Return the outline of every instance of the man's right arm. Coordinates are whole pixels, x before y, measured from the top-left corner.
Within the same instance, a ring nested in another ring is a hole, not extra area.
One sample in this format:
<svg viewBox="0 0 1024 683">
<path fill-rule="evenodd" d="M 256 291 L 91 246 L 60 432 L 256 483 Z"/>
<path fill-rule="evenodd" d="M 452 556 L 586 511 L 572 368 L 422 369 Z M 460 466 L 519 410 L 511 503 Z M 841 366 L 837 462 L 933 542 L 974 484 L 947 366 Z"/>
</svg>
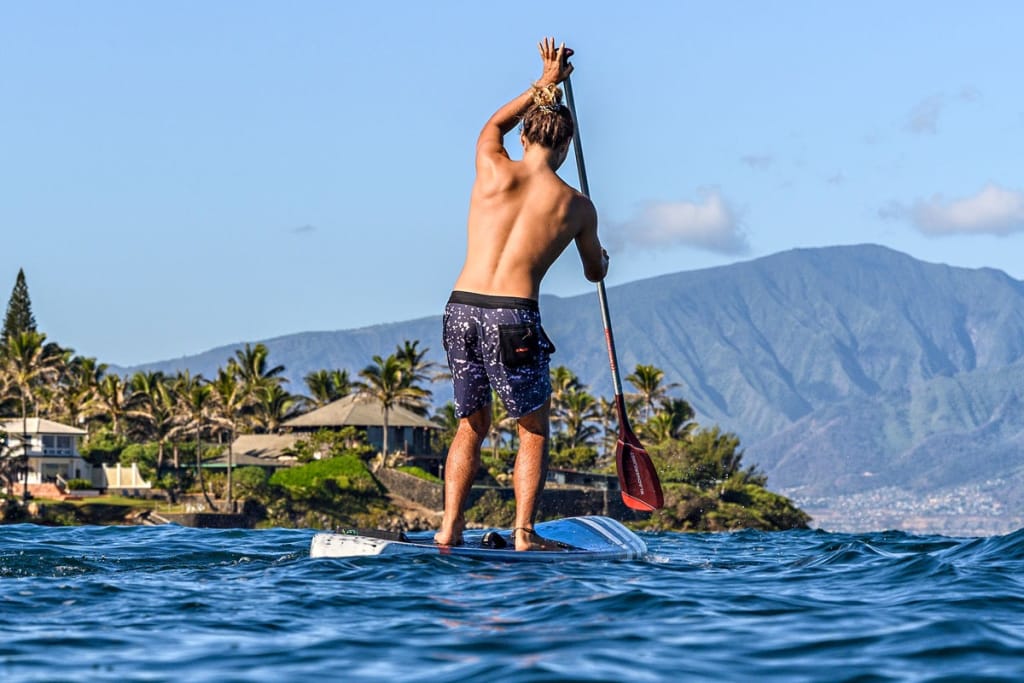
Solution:
<svg viewBox="0 0 1024 683">
<path fill-rule="evenodd" d="M 578 204 L 575 208 L 579 213 L 581 228 L 575 239 L 576 245 L 580 255 L 586 279 L 592 282 L 599 282 L 606 276 L 608 268 L 608 255 L 602 246 L 598 236 L 597 227 L 597 214 L 593 203 L 587 198 L 581 195 L 577 199 Z"/>
</svg>

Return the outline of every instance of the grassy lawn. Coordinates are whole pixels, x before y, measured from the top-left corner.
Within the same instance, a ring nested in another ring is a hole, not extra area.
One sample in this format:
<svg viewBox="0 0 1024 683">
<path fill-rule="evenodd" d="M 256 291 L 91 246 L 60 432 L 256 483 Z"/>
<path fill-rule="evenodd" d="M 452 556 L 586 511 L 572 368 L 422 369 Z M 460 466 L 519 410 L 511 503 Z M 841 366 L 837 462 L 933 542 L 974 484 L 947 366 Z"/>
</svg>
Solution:
<svg viewBox="0 0 1024 683">
<path fill-rule="evenodd" d="M 43 504 L 63 504 L 81 507 L 92 505 L 105 505 L 126 507 L 136 509 L 146 509 L 172 513 L 185 511 L 183 504 L 172 505 L 163 500 L 159 500 L 139 498 L 133 498 L 117 495 L 90 496 L 79 500 L 68 500 L 62 501 L 40 497 L 33 498 L 33 501 Z"/>
</svg>

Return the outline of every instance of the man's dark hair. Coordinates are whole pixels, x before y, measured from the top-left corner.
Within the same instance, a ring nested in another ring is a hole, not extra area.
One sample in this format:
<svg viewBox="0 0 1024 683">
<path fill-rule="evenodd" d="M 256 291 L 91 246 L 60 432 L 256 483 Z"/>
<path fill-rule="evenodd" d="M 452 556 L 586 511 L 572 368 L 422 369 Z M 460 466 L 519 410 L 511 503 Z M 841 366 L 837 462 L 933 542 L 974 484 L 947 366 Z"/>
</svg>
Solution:
<svg viewBox="0 0 1024 683">
<path fill-rule="evenodd" d="M 537 144 L 550 149 L 556 149 L 561 147 L 569 141 L 573 135 L 574 129 L 572 118 L 569 110 L 566 106 L 559 104 L 534 105 L 527 111 L 522 120 L 522 131 L 526 140 L 533 144 Z"/>
</svg>

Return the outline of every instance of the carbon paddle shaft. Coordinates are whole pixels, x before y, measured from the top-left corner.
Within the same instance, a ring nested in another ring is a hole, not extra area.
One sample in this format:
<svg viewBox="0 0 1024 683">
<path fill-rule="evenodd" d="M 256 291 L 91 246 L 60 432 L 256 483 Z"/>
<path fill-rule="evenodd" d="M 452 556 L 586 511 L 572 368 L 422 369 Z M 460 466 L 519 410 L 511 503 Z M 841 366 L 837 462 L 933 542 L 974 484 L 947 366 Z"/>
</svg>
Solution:
<svg viewBox="0 0 1024 683">
<path fill-rule="evenodd" d="M 626 506 L 634 510 L 651 511 L 661 508 L 664 503 L 662 490 L 656 470 L 650 458 L 629 425 L 623 389 L 619 373 L 604 280 L 597 282 L 598 292 L 615 394 L 615 400 L 620 423 L 620 432 L 616 450 L 616 466 L 620 483 L 622 499 Z M 580 138 L 580 132 L 570 79 L 566 77 L 564 84 L 567 102 L 574 125 L 574 145 L 581 192 L 588 197 L 590 196 Z"/>
<path fill-rule="evenodd" d="M 605 286 L 603 279 L 597 283 L 598 296 L 601 308 L 603 324 L 606 338 L 613 383 L 614 392 L 617 400 L 623 396 L 623 392 L 612 330 Z M 579 122 L 576 112 L 570 77 L 567 77 L 563 83 L 568 107 L 574 123 L 573 142 L 581 192 L 589 199 L 590 195 L 582 148 Z M 620 419 L 625 420 L 625 413 L 621 411 Z"/>
</svg>

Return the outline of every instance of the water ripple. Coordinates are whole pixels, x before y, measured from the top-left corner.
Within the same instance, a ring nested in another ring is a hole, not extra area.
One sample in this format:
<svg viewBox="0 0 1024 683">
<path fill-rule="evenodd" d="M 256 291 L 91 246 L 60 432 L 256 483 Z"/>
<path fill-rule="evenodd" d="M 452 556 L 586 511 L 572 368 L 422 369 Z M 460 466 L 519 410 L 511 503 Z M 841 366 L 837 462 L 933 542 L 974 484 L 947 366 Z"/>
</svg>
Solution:
<svg viewBox="0 0 1024 683">
<path fill-rule="evenodd" d="M 727 534 L 644 534 L 651 551 L 647 561 L 502 565 L 448 557 L 312 560 L 307 556 L 311 532 L 296 530 L 199 530 L 171 526 L 48 528 L 17 524 L 0 528 L 0 679 L 7 681 L 295 681 L 317 678 L 358 681 L 683 681 L 1020 681 L 1024 677 L 1024 532 L 983 539 L 957 539 L 890 532 L 858 535 L 805 531 L 772 534 L 750 531 Z"/>
</svg>

